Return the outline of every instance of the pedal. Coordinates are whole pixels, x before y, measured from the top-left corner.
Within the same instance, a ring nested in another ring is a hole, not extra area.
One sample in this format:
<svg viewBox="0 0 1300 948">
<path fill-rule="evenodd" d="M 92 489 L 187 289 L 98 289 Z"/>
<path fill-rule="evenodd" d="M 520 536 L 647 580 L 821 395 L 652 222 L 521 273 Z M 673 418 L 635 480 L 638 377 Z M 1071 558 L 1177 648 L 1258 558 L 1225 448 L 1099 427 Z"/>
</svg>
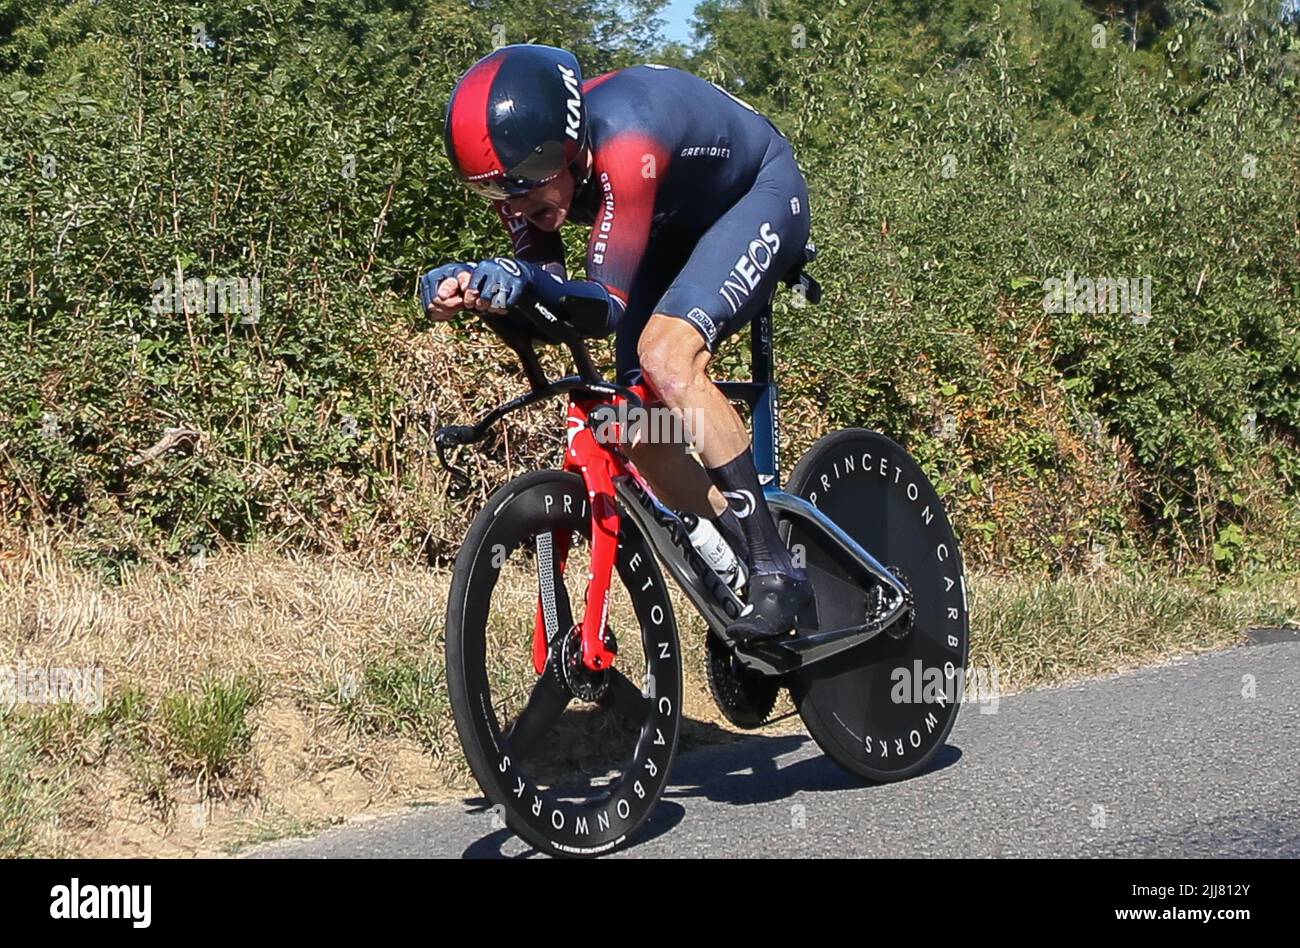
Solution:
<svg viewBox="0 0 1300 948">
<path fill-rule="evenodd" d="M 802 663 L 801 657 L 780 644 L 781 639 L 758 639 L 736 644 L 733 649 L 736 660 L 745 668 L 767 677 L 780 676 L 796 670 Z"/>
</svg>

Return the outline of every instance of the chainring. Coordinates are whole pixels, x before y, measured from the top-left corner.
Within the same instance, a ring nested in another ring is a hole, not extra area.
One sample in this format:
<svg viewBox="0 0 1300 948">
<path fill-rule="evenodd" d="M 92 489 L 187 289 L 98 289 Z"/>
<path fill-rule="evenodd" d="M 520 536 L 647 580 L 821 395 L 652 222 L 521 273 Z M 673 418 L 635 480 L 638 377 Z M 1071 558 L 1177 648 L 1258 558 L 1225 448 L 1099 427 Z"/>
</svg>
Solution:
<svg viewBox="0 0 1300 948">
<path fill-rule="evenodd" d="M 776 681 L 740 667 L 733 657 L 732 650 L 711 630 L 707 636 L 706 669 L 710 692 L 718 708 L 726 719 L 734 725 L 743 729 L 756 729 L 766 722 L 774 707 L 779 689 Z"/>
</svg>

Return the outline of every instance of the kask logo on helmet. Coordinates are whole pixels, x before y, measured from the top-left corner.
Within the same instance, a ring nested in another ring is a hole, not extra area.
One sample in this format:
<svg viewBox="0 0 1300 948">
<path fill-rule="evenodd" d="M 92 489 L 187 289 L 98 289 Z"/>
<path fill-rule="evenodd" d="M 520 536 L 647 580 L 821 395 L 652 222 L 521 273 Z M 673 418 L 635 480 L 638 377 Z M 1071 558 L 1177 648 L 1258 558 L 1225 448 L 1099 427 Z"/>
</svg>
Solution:
<svg viewBox="0 0 1300 948">
<path fill-rule="evenodd" d="M 582 109 L 581 93 L 578 78 L 576 72 L 557 62 L 557 68 L 560 72 L 564 83 L 570 95 L 566 103 L 567 110 L 566 127 L 565 131 L 567 136 L 576 141 L 581 127 Z"/>
<path fill-rule="evenodd" d="M 588 137 L 580 66 L 568 51 L 540 45 L 518 44 L 503 48 L 478 61 L 459 79 L 449 102 L 444 136 L 448 156 L 459 176 L 478 193 L 493 200 L 502 200 L 531 191 L 556 177 L 577 158 Z"/>
</svg>

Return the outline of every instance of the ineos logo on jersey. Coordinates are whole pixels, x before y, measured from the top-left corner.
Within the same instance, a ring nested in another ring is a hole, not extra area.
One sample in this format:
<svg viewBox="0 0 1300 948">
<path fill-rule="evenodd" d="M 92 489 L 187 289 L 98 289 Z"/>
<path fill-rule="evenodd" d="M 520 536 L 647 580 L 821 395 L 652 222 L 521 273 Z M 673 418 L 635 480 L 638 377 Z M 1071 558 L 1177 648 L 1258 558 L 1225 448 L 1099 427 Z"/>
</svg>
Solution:
<svg viewBox="0 0 1300 948">
<path fill-rule="evenodd" d="M 752 493 L 746 490 L 738 491 L 724 491 L 723 495 L 730 503 L 737 517 L 741 519 L 747 518 L 753 511 L 755 507 L 755 499 Z"/>
<path fill-rule="evenodd" d="M 582 105 L 581 94 L 576 73 L 562 64 L 557 64 L 565 85 L 570 95 L 566 102 L 567 113 L 566 122 L 566 135 L 576 141 L 578 138 L 581 125 L 581 109 Z"/>
<path fill-rule="evenodd" d="M 759 238 L 751 241 L 745 253 L 739 257 L 719 291 L 730 307 L 733 315 L 740 307 L 749 297 L 763 275 L 771 266 L 775 256 L 781 247 L 781 239 L 770 223 L 765 221 L 759 228 Z"/>
</svg>

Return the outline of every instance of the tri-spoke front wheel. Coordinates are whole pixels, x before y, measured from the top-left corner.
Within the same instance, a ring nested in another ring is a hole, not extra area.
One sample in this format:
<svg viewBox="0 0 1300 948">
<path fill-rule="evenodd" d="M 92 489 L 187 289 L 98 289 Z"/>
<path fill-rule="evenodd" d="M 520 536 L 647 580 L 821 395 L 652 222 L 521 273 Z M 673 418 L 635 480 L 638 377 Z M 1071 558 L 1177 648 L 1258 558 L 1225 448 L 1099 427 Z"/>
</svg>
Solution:
<svg viewBox="0 0 1300 948">
<path fill-rule="evenodd" d="M 622 845 L 650 814 L 666 783 L 679 732 L 682 684 L 678 637 L 667 588 L 653 555 L 632 523 L 624 517 L 606 623 L 607 642 L 618 651 L 613 668 L 593 673 L 582 664 L 577 624 L 581 623 L 590 571 L 590 508 L 583 480 L 571 473 L 544 471 L 519 477 L 496 492 L 475 520 L 456 562 L 447 615 L 447 674 L 452 707 L 462 746 L 478 783 L 512 830 L 537 848 L 555 854 L 594 855 Z"/>
</svg>

